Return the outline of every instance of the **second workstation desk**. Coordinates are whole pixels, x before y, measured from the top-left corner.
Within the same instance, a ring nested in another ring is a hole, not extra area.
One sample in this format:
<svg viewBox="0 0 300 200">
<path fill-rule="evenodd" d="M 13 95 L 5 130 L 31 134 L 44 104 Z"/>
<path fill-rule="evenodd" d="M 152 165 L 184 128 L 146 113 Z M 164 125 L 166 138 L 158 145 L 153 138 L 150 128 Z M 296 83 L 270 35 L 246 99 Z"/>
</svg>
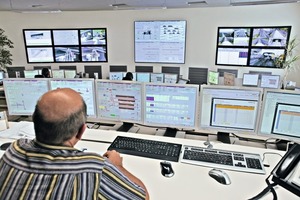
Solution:
<svg viewBox="0 0 300 200">
<path fill-rule="evenodd" d="M 171 199 L 210 199 L 230 199 L 239 200 L 252 198 L 263 190 L 267 186 L 265 180 L 279 161 L 285 152 L 276 150 L 250 147 L 213 142 L 213 148 L 241 152 L 256 153 L 260 154 L 262 158 L 265 157 L 264 163 L 271 166 L 265 168 L 266 175 L 241 172 L 236 171 L 224 170 L 229 176 L 231 180 L 231 185 L 224 185 L 219 183 L 207 174 L 213 168 L 193 165 L 177 162 L 171 162 L 175 175 L 169 178 L 162 176 L 160 166 L 161 160 L 153 159 L 122 154 L 124 166 L 143 181 L 149 191 L 150 196 L 152 200 Z M 185 145 L 191 145 L 205 148 L 204 141 L 176 138 L 130 133 L 119 132 L 108 130 L 100 130 L 88 129 L 84 134 L 82 140 L 75 146 L 80 149 L 86 148 L 89 151 L 97 152 L 101 154 L 104 153 L 111 143 L 118 135 L 153 140 L 177 143 Z M 275 188 L 279 199 L 287 199 L 291 200 L 300 198 L 277 185 Z M 262 199 L 273 199 L 272 194 L 268 194 Z"/>
</svg>

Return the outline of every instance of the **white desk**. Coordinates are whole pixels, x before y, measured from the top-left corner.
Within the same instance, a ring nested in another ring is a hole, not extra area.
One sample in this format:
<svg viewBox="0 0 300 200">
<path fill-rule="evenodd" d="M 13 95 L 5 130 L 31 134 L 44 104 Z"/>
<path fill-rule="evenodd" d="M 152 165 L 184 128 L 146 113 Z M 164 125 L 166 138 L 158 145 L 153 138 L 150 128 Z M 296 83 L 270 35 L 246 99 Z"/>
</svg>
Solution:
<svg viewBox="0 0 300 200">
<path fill-rule="evenodd" d="M 266 168 L 266 175 L 261 175 L 232 171 L 224 170 L 229 176 L 232 183 L 229 185 L 222 185 L 208 175 L 210 168 L 186 164 L 178 162 L 171 162 L 175 173 L 174 177 L 168 178 L 161 175 L 160 170 L 160 160 L 139 157 L 122 154 L 124 166 L 143 181 L 149 192 L 151 200 L 174 199 L 174 200 L 181 199 L 196 200 L 200 199 L 219 200 L 221 199 L 240 200 L 248 199 L 256 195 L 263 190 L 266 186 L 265 180 L 281 157 L 279 155 L 269 154 L 266 157 L 270 167 Z M 148 135 L 102 130 L 95 130 L 87 129 L 82 140 L 75 146 L 80 149 L 87 148 L 87 151 L 92 151 L 100 153 L 104 153 L 110 144 L 105 142 L 112 142 L 117 135 L 127 136 L 155 140 L 179 143 L 183 144 L 194 145 L 204 147 L 203 141 Z M 270 152 L 284 154 L 284 152 L 280 151 L 235 145 L 231 145 L 219 143 L 214 143 L 214 148 L 237 151 L 257 153 L 262 154 L 265 152 Z M 300 199 L 297 196 L 278 186 L 276 190 L 279 199 L 287 200 Z M 272 199 L 272 194 L 268 194 L 263 199 Z M 1 138 L 0 143 L 13 140 Z M 4 151 L 0 151 L 1 156 Z M 104 143 L 99 141 L 104 141 Z"/>
</svg>

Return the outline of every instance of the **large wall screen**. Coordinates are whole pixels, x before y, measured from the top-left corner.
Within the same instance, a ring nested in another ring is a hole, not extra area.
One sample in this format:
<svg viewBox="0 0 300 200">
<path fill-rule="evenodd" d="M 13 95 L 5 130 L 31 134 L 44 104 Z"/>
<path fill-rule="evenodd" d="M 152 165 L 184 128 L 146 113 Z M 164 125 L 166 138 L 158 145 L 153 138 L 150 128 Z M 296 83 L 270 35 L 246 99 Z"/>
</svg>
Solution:
<svg viewBox="0 0 300 200">
<path fill-rule="evenodd" d="M 278 27 L 219 27 L 218 30 L 217 48 L 216 57 L 216 65 L 223 65 L 246 66 L 275 68 L 280 66 L 280 62 L 285 59 L 287 45 L 288 45 L 291 28 L 291 26 L 282 26 Z"/>
<path fill-rule="evenodd" d="M 185 63 L 185 54 L 186 32 L 186 21 L 181 20 L 177 21 L 135 21 L 135 62 L 154 63 L 178 63 L 182 64 Z"/>
<path fill-rule="evenodd" d="M 108 62 L 107 51 L 107 38 L 106 40 L 107 33 L 106 28 L 88 28 L 86 29 L 54 29 L 48 30 L 38 29 L 23 29 L 23 32 L 25 44 L 27 59 L 27 63 L 49 63 L 82 62 Z"/>
</svg>

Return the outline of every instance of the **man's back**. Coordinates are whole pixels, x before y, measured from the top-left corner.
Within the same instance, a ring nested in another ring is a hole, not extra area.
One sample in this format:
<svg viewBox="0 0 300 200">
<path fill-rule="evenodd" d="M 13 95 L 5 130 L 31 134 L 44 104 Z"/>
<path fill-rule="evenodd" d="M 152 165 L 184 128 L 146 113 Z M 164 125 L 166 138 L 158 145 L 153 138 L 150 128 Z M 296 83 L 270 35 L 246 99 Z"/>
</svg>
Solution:
<svg viewBox="0 0 300 200">
<path fill-rule="evenodd" d="M 96 154 L 82 152 L 71 147 L 53 146 L 42 144 L 32 140 L 21 139 L 16 142 L 9 148 L 0 161 L 0 199 L 81 199 L 94 199 L 117 198 L 118 194 L 112 190 L 112 186 L 106 182 L 112 182 L 114 186 L 120 180 L 113 174 L 119 173 L 106 159 Z M 139 198 L 143 199 L 143 192 L 136 189 L 136 186 L 129 184 L 130 189 L 135 188 L 134 194 L 127 189 L 123 191 L 125 196 L 124 199 Z M 106 185 L 106 187 L 100 187 L 100 185 Z"/>
</svg>

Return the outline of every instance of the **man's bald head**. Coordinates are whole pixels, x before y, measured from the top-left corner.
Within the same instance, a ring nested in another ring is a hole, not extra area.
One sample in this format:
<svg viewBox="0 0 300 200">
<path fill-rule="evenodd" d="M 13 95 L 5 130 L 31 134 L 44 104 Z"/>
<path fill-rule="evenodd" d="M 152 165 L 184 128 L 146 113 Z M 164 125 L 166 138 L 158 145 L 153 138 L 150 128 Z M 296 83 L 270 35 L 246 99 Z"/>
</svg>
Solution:
<svg viewBox="0 0 300 200">
<path fill-rule="evenodd" d="M 71 89 L 67 88 L 52 90 L 44 94 L 38 101 L 33 115 L 33 119 L 36 135 L 37 140 L 43 143 L 60 145 L 75 135 L 81 127 L 85 123 L 86 119 L 86 107 L 85 103 L 79 93 Z"/>
<path fill-rule="evenodd" d="M 61 88 L 63 89 L 58 89 L 50 91 L 42 96 L 37 103 L 37 105 L 41 113 L 47 121 L 55 121 L 63 119 L 80 110 L 83 105 L 83 101 L 82 98 L 79 93 L 71 89 L 67 88 Z"/>
</svg>

